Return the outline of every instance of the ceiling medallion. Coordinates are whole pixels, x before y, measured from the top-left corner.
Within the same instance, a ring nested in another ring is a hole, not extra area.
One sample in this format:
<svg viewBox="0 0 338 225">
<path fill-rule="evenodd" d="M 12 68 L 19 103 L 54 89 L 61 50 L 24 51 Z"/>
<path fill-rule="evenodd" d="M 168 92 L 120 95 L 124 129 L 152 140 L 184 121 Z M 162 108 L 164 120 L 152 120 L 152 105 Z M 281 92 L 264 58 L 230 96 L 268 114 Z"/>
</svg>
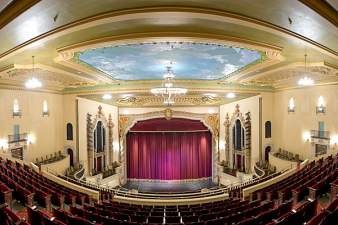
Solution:
<svg viewBox="0 0 338 225">
<path fill-rule="evenodd" d="M 167 71 L 163 76 L 162 86 L 160 87 L 153 88 L 149 91 L 153 94 L 157 96 L 162 96 L 163 100 L 163 104 L 167 105 L 165 106 L 170 106 L 174 104 L 175 102 L 174 100 L 175 96 L 183 95 L 187 93 L 187 89 L 185 88 L 178 87 L 174 87 L 174 75 L 171 66 L 167 66 Z M 170 61 L 170 65 L 172 64 Z"/>
</svg>

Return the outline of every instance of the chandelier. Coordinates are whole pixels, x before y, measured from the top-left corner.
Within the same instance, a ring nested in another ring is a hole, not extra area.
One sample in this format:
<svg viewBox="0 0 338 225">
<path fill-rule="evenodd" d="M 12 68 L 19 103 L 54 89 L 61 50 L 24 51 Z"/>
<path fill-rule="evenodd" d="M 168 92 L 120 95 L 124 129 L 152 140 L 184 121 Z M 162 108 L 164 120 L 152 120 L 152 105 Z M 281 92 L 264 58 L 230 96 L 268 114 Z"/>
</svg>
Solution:
<svg viewBox="0 0 338 225">
<path fill-rule="evenodd" d="M 187 89 L 179 87 L 174 87 L 174 80 L 173 82 L 174 76 L 171 66 L 167 66 L 167 72 L 163 75 L 163 79 L 162 86 L 160 87 L 153 88 L 151 89 L 151 93 L 157 96 L 162 96 L 163 100 L 164 99 L 163 103 L 168 106 L 173 105 L 175 96 L 180 95 L 186 94 L 187 93 Z"/>
<path fill-rule="evenodd" d="M 298 80 L 298 85 L 303 86 L 309 86 L 314 85 L 314 80 L 307 76 L 306 77 L 307 71 L 307 54 L 305 54 L 304 57 L 304 70 L 305 76 L 302 78 Z"/>
</svg>

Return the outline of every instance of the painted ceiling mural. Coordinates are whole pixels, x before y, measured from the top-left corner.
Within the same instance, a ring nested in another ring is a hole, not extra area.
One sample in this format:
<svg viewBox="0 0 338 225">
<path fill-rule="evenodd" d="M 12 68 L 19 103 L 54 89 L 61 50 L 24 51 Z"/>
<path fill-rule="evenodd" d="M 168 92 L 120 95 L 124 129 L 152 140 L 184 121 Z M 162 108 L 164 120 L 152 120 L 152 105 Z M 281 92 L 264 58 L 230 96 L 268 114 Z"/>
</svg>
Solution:
<svg viewBox="0 0 338 225">
<path fill-rule="evenodd" d="M 182 42 L 159 42 L 157 43 L 146 43 L 122 45 L 93 49 L 82 52 L 76 54 L 76 59 L 80 63 L 102 72 L 114 79 L 121 80 L 157 80 L 162 79 L 163 75 L 166 71 L 166 67 L 171 65 L 176 79 L 195 80 L 212 80 L 225 78 L 238 71 L 244 68 L 264 60 L 264 53 L 258 51 L 235 47 L 213 44 Z"/>
</svg>

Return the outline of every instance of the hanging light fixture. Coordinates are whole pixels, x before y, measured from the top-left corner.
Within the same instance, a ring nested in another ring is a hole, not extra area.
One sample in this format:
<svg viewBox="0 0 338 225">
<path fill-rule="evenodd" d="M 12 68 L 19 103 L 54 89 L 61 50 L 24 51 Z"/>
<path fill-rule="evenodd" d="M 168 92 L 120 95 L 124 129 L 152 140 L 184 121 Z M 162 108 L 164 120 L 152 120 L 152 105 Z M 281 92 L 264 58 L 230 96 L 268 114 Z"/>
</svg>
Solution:
<svg viewBox="0 0 338 225">
<path fill-rule="evenodd" d="M 162 86 L 160 87 L 153 88 L 150 90 L 152 94 L 156 95 L 157 96 L 162 96 L 164 100 L 163 103 L 168 106 L 172 105 L 175 103 L 174 100 L 175 96 L 180 95 L 186 94 L 187 93 L 187 89 L 179 87 L 174 87 L 174 74 L 171 66 L 167 66 L 167 72 L 163 75 L 163 79 Z M 171 62 L 170 65 L 172 64 Z"/>
<path fill-rule="evenodd" d="M 27 80 L 25 84 L 25 87 L 29 89 L 33 89 L 42 87 L 42 83 L 36 78 L 33 76 L 33 77 Z M 32 56 L 32 65 L 33 75 L 34 73 L 35 71 L 34 56 Z"/>
<path fill-rule="evenodd" d="M 304 57 L 304 70 L 305 76 L 302 78 L 298 80 L 298 85 L 303 86 L 309 86 L 314 85 L 314 80 L 309 77 L 305 74 L 307 74 L 307 54 L 305 54 Z"/>
</svg>

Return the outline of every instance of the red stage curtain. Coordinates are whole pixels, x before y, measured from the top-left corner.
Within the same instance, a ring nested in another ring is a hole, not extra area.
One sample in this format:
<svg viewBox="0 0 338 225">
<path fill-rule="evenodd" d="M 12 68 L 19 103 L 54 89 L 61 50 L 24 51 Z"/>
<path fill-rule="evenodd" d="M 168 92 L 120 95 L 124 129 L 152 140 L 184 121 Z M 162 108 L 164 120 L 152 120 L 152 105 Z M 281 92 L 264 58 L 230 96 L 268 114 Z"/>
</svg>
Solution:
<svg viewBox="0 0 338 225">
<path fill-rule="evenodd" d="M 127 134 L 127 167 L 128 178 L 145 179 L 172 180 L 189 179 L 193 179 L 205 177 L 210 177 L 212 173 L 212 145 L 211 143 L 212 139 L 210 131 L 204 132 L 180 132 L 176 133 L 166 132 L 131 132 Z"/>
</svg>

